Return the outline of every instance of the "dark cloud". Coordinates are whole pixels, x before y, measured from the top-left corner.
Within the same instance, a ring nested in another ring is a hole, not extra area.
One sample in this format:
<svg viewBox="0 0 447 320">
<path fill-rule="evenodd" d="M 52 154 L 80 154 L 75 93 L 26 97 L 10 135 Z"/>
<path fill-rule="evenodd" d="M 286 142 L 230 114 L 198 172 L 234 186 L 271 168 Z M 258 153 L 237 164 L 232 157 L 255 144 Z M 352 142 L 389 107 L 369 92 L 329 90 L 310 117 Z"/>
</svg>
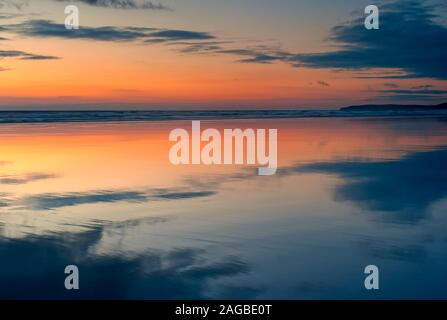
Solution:
<svg viewBox="0 0 447 320">
<path fill-rule="evenodd" d="M 116 27 L 112 26 L 94 27 L 90 27 L 84 26 L 77 30 L 67 30 L 63 24 L 59 24 L 48 20 L 31 20 L 26 22 L 15 24 L 3 25 L 3 30 L 25 36 L 36 37 L 54 37 L 68 39 L 81 39 L 103 41 L 135 41 L 140 40 L 149 43 L 154 43 L 175 42 L 185 40 L 200 40 L 215 39 L 210 33 L 184 30 L 170 30 L 153 28 L 135 27 Z"/>
<path fill-rule="evenodd" d="M 6 25 L 3 26 L 6 31 L 13 32 L 21 35 L 35 37 L 55 37 L 71 39 L 84 39 L 108 41 L 132 41 L 146 36 L 146 32 L 154 29 L 142 29 L 107 26 L 103 27 L 88 27 L 84 26 L 77 30 L 66 30 L 65 25 L 52 22 L 48 20 L 31 20 L 23 23 Z"/>
<path fill-rule="evenodd" d="M 109 8 L 122 9 L 137 9 L 160 10 L 171 10 L 170 8 L 160 3 L 155 3 L 151 1 L 129 0 L 54 0 L 60 2 L 71 2 L 69 3 L 77 2 L 84 3 L 93 6 Z"/>
<path fill-rule="evenodd" d="M 41 55 L 27 54 L 20 59 L 25 60 L 54 60 L 61 59 L 58 57 L 45 55 Z"/>
<path fill-rule="evenodd" d="M 0 58 L 17 58 L 23 60 L 50 60 L 59 59 L 59 57 L 53 56 L 44 55 L 40 55 L 14 50 L 0 50 Z"/>
<path fill-rule="evenodd" d="M 439 79 L 447 79 L 447 66 L 444 61 L 447 50 L 447 28 L 435 20 L 438 18 L 440 2 L 429 5 L 426 1 L 400 0 L 379 5 L 380 11 L 380 30 L 367 30 L 364 26 L 365 15 L 361 11 L 355 20 L 333 28 L 328 38 L 335 47 L 335 51 L 315 53 L 295 53 L 268 47 L 259 47 L 254 49 L 240 48 L 224 48 L 219 45 L 191 45 L 184 48 L 182 52 L 201 53 L 226 54 L 245 57 L 236 61 L 247 63 L 270 63 L 282 61 L 297 67 L 320 68 L 326 68 L 340 71 L 363 72 L 357 78 L 405 79 L 423 77 Z"/>
<path fill-rule="evenodd" d="M 204 32 L 197 32 L 182 30 L 159 30 L 161 31 L 154 32 L 147 35 L 148 39 L 144 42 L 163 42 L 172 41 L 193 40 L 205 40 L 214 39 L 214 37 L 208 33 Z"/>
<path fill-rule="evenodd" d="M 445 61 L 445 54 L 447 50 L 447 27 L 436 22 L 438 5 L 428 5 L 426 1 L 402 0 L 380 5 L 380 30 L 365 30 L 363 15 L 350 23 L 334 27 L 329 38 L 339 49 L 331 52 L 297 54 L 288 59 L 297 67 L 326 68 L 349 70 L 376 69 L 395 69 L 403 71 L 405 75 L 387 76 L 387 78 L 409 78 L 426 77 L 447 80 L 447 65 Z"/>
<path fill-rule="evenodd" d="M 209 191 L 202 191 L 198 192 L 171 192 L 161 193 L 155 196 L 159 199 L 169 200 L 173 200 L 186 199 L 195 198 L 206 197 L 211 196 L 215 194 L 215 192 Z"/>
</svg>

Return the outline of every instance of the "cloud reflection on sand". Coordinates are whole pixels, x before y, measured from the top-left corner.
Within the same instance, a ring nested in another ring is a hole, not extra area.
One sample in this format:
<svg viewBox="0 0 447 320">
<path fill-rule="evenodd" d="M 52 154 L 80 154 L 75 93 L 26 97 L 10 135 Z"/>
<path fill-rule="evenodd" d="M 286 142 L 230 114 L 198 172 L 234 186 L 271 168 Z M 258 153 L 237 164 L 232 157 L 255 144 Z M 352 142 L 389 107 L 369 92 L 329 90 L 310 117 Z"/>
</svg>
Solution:
<svg viewBox="0 0 447 320">
<path fill-rule="evenodd" d="M 144 191 L 116 190 L 101 190 L 81 192 L 63 193 L 46 193 L 27 196 L 22 197 L 15 200 L 10 200 L 7 202 L 3 202 L 4 206 L 10 206 L 17 210 L 52 210 L 60 208 L 89 204 L 124 202 L 135 203 L 143 203 L 149 201 L 159 201 L 180 200 L 207 197 L 214 195 L 216 192 L 208 191 L 186 191 L 159 189 Z"/>
<path fill-rule="evenodd" d="M 447 196 L 447 172 L 446 168 L 447 158 L 447 149 L 434 151 L 416 152 L 397 160 L 372 161 L 366 162 L 354 162 L 344 161 L 329 163 L 317 163 L 297 167 L 296 172 L 309 172 L 335 174 L 342 178 L 343 183 L 335 188 L 334 193 L 335 201 L 352 201 L 364 209 L 380 213 L 381 217 L 386 220 L 404 223 L 415 223 L 422 219 L 427 218 L 427 208 L 433 203 Z"/>
<path fill-rule="evenodd" d="M 207 298 L 206 287 L 208 278 L 226 277 L 248 272 L 249 268 L 243 261 L 234 256 L 222 257 L 221 261 L 208 261 L 204 250 L 193 248 L 179 248 L 167 251 L 159 250 L 150 250 L 140 255 L 132 257 L 88 254 L 89 250 L 102 239 L 103 227 L 98 227 L 86 232 L 80 233 L 67 238 L 62 236 L 46 237 L 34 237 L 31 242 L 27 239 L 1 241 L 0 259 L 9 263 L 0 265 L 0 298 L 5 299 L 23 298 L 42 299 L 54 298 L 63 299 L 87 299 L 91 298 L 112 299 L 163 299 L 167 298 L 196 299 Z M 81 269 L 80 291 L 69 291 L 64 289 L 61 280 L 63 276 L 62 272 L 68 260 L 75 264 Z M 32 267 L 27 261 L 33 261 Z"/>
</svg>

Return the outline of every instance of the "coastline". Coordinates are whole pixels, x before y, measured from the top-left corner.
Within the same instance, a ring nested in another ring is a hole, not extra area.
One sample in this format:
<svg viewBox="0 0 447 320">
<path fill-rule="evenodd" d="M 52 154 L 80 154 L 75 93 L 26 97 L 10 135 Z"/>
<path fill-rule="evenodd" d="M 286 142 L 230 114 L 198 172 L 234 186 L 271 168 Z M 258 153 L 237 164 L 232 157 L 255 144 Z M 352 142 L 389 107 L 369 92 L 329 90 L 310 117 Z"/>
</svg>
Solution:
<svg viewBox="0 0 447 320">
<path fill-rule="evenodd" d="M 155 121 L 196 120 L 242 119 L 261 119 L 328 118 L 373 117 L 395 118 L 400 117 L 447 117 L 447 109 L 409 110 L 402 109 L 396 110 L 352 110 L 341 109 L 339 110 L 235 110 L 214 110 L 168 111 L 0 111 L 0 124 L 37 123 L 89 122 L 114 122 Z"/>
</svg>

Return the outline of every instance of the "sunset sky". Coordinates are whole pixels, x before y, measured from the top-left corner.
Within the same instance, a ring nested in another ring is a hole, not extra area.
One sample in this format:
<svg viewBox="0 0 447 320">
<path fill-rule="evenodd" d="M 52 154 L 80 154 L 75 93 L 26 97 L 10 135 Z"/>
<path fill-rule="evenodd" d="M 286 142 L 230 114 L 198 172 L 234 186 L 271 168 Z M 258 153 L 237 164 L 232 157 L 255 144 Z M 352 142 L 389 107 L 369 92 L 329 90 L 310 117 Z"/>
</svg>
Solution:
<svg viewBox="0 0 447 320">
<path fill-rule="evenodd" d="M 203 108 L 331 108 L 360 103 L 414 103 L 429 104 L 447 101 L 447 8 L 444 1 L 417 1 L 405 0 L 378 2 L 359 0 L 164 0 L 151 2 L 134 0 L 87 0 L 75 1 L 53 0 L 0 0 L 0 109 L 47 109 L 100 108 L 147 109 L 170 108 L 176 109 Z M 367 30 L 364 26 L 364 7 L 374 3 L 380 7 L 380 30 Z M 76 4 L 80 11 L 80 30 L 66 30 L 64 9 L 67 4 Z"/>
</svg>

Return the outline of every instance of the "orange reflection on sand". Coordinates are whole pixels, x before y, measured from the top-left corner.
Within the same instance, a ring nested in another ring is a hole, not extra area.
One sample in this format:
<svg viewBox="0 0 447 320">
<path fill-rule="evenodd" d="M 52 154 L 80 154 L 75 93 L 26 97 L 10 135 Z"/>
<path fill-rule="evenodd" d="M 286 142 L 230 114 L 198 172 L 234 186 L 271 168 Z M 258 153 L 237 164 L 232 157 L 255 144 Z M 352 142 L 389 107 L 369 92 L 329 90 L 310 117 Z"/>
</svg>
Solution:
<svg viewBox="0 0 447 320">
<path fill-rule="evenodd" d="M 211 166 L 197 165 L 175 166 L 169 162 L 169 149 L 173 143 L 168 140 L 169 131 L 179 127 L 190 129 L 191 122 L 184 121 L 172 122 L 64 124 L 32 125 L 3 125 L 0 129 L 0 160 L 6 163 L 0 167 L 3 177 L 19 176 L 29 173 L 51 173 L 57 177 L 16 185 L 12 184 L 1 187 L 6 192 L 27 193 L 77 191 L 96 189 L 159 187 L 166 187 L 179 184 L 187 177 L 198 175 L 230 174 L 244 169 L 237 166 Z M 441 122 L 438 128 L 431 122 L 420 120 L 420 125 L 407 129 L 405 120 L 393 122 L 355 119 L 291 119 L 285 120 L 236 120 L 202 121 L 202 128 L 212 127 L 222 130 L 226 128 L 278 128 L 278 154 L 279 168 L 310 162 L 346 159 L 385 159 L 398 158 L 408 152 L 435 148 L 447 144 L 447 139 Z M 431 126 L 426 135 L 420 134 L 426 124 Z M 411 134 L 415 127 L 419 129 L 418 134 Z"/>
</svg>

